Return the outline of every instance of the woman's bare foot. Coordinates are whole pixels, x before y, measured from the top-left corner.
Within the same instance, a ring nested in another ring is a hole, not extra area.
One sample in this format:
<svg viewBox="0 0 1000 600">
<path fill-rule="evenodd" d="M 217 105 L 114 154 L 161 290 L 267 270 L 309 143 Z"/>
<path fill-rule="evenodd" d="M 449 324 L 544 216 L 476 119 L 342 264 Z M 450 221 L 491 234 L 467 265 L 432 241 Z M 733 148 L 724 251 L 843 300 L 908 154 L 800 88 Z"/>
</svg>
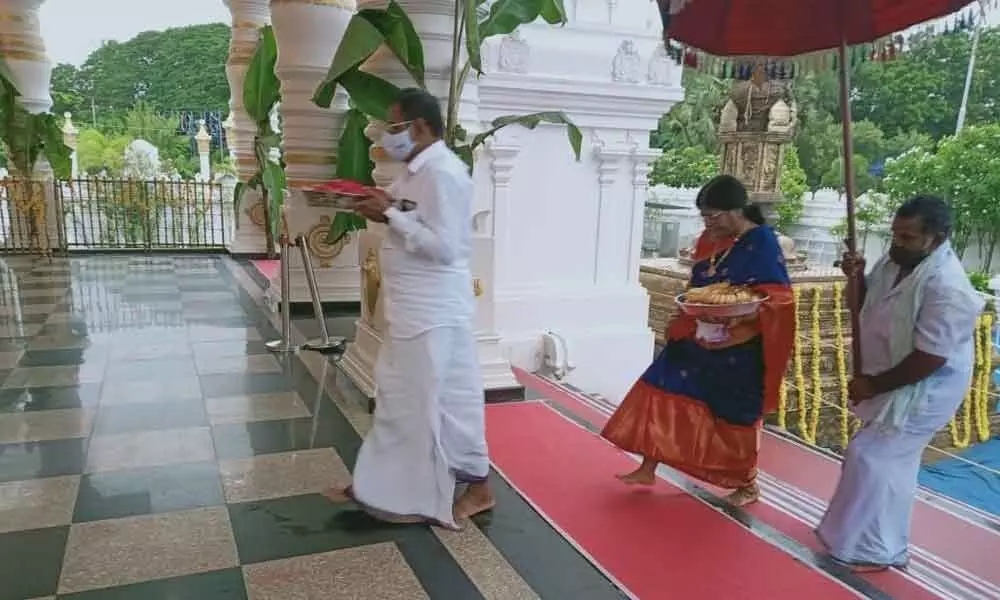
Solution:
<svg viewBox="0 0 1000 600">
<path fill-rule="evenodd" d="M 634 485 L 651 486 L 655 484 L 656 478 L 656 472 L 657 462 L 649 459 L 644 458 L 640 467 L 634 471 L 626 474 L 621 474 L 615 475 L 618 479 L 627 485 Z"/>
<path fill-rule="evenodd" d="M 736 490 L 727 497 L 727 501 L 734 506 L 741 507 L 757 502 L 760 498 L 760 489 L 756 482 L 750 485 Z"/>
<path fill-rule="evenodd" d="M 470 484 L 464 493 L 459 497 L 454 506 L 454 515 L 456 521 L 463 519 L 469 518 L 493 509 L 496 503 L 495 498 L 487 483 L 482 483 Z"/>
</svg>

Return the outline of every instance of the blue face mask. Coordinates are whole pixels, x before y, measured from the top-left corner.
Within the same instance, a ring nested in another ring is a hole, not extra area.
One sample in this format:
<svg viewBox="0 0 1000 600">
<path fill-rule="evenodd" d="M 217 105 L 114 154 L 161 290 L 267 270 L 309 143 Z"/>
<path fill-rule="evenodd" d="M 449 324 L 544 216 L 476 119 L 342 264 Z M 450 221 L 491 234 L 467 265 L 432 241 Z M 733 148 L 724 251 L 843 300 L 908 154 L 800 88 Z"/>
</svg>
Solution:
<svg viewBox="0 0 1000 600">
<path fill-rule="evenodd" d="M 381 140 L 381 146 L 392 159 L 401 162 L 410 157 L 415 149 L 416 145 L 412 138 L 409 128 L 397 133 L 384 133 Z"/>
</svg>

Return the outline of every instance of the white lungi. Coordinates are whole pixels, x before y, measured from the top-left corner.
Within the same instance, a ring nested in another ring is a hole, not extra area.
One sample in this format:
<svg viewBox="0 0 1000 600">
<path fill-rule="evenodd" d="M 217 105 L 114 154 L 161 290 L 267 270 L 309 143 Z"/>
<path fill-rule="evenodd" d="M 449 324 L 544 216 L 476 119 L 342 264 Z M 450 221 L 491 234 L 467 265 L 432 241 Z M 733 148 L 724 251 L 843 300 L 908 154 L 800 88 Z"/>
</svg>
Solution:
<svg viewBox="0 0 1000 600">
<path fill-rule="evenodd" d="M 455 528 L 453 509 L 457 474 L 467 478 L 484 479 L 490 470 L 485 434 L 484 396 L 474 337 L 470 327 L 443 326 L 431 329 L 411 339 L 386 339 L 380 352 L 375 375 L 378 388 L 373 426 L 360 449 L 354 471 L 353 494 L 361 504 L 395 516 L 418 516 Z"/>
</svg>

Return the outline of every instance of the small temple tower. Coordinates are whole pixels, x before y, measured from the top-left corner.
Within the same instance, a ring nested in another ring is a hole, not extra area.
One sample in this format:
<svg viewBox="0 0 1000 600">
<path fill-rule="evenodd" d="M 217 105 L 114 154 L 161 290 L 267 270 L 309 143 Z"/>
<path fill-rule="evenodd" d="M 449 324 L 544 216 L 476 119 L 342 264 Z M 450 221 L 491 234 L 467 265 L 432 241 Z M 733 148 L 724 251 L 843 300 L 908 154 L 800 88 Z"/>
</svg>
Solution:
<svg viewBox="0 0 1000 600">
<path fill-rule="evenodd" d="M 720 162 L 722 173 L 732 175 L 741 180 L 750 192 L 752 201 L 764 205 L 766 213 L 773 213 L 773 206 L 782 200 L 780 181 L 785 146 L 792 141 L 797 123 L 796 106 L 787 83 L 779 80 L 770 80 L 765 77 L 763 66 L 758 66 L 749 80 L 736 82 L 721 113 L 718 130 L 721 153 Z"/>
</svg>

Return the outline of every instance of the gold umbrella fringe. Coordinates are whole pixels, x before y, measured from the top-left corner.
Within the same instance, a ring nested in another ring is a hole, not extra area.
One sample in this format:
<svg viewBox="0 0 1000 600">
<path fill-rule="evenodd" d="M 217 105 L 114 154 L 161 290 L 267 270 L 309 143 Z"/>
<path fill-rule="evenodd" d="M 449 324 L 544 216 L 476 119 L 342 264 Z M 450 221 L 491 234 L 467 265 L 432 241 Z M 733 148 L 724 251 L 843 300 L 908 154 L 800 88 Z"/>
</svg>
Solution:
<svg viewBox="0 0 1000 600">
<path fill-rule="evenodd" d="M 669 32 L 665 32 L 665 46 L 667 54 L 678 64 L 721 79 L 750 80 L 755 70 L 761 67 L 769 80 L 791 80 L 806 74 L 839 70 L 839 49 L 824 50 L 791 57 L 753 56 L 724 57 L 711 54 L 669 39 Z M 848 58 L 851 67 L 868 62 L 889 62 L 902 54 L 906 43 L 903 35 L 898 33 L 869 43 L 855 45 L 848 49 Z M 961 11 L 951 18 L 943 18 L 923 28 L 920 32 L 926 35 L 944 35 L 972 30 L 980 19 L 984 18 L 985 11 L 1000 6 L 1000 0 L 981 0 L 974 7 Z M 687 4 L 696 0 L 671 0 L 670 14 L 676 14 Z"/>
</svg>

